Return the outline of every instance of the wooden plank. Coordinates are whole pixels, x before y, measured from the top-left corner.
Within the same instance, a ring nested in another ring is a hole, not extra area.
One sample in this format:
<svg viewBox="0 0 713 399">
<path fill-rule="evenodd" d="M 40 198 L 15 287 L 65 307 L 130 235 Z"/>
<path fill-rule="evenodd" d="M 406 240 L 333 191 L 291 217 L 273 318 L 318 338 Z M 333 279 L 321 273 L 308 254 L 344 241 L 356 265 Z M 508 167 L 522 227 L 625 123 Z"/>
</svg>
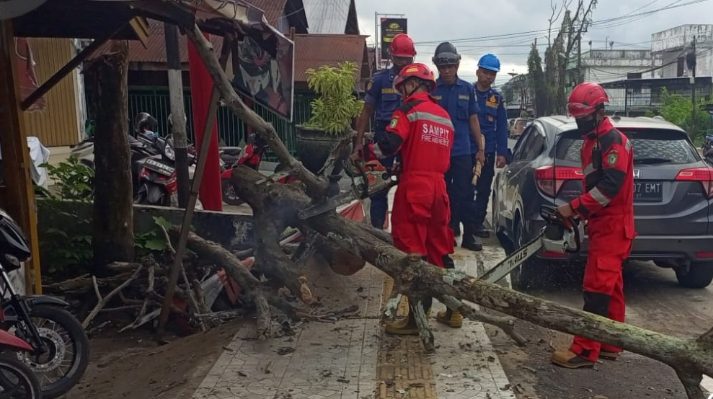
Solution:
<svg viewBox="0 0 713 399">
<path fill-rule="evenodd" d="M 17 73 L 13 56 L 14 52 L 14 32 L 10 21 L 0 21 L 0 143 L 2 148 L 3 170 L 6 186 L 0 200 L 8 212 L 18 223 L 25 233 L 30 242 L 32 254 L 31 259 L 25 263 L 26 271 L 26 289 L 28 293 L 41 294 L 40 256 L 38 242 L 36 208 L 33 187 L 29 169 L 30 162 L 23 122 L 20 113 L 18 100 Z"/>
</svg>

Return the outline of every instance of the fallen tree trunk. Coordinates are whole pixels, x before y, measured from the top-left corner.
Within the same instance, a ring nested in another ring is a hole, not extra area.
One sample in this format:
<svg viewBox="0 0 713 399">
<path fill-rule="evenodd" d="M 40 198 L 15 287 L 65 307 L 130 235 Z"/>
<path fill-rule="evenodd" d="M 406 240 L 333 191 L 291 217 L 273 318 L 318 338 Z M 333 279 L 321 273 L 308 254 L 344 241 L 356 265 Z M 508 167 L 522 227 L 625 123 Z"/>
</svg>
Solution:
<svg viewBox="0 0 713 399">
<path fill-rule="evenodd" d="M 201 34 L 197 27 L 185 27 L 188 38 L 194 42 L 227 106 L 264 138 L 284 165 L 288 165 L 301 180 L 305 187 L 303 192 L 298 187 L 273 184 L 258 173 L 247 168 L 238 168 L 233 175 L 233 184 L 240 189 L 239 195 L 246 200 L 257 213 L 256 218 L 263 222 L 267 215 L 278 215 L 281 220 L 272 222 L 270 228 L 258 230 L 259 242 L 269 242 L 257 256 L 270 256 L 264 252 L 278 240 L 279 226 L 294 225 L 304 230 L 314 229 L 332 243 L 347 247 L 357 256 L 369 262 L 392 277 L 399 291 L 415 298 L 433 296 L 445 303 L 458 304 L 463 307 L 467 316 L 477 319 L 477 314 L 458 301 L 466 300 L 548 328 L 582 336 L 620 346 L 625 349 L 666 363 L 676 370 L 690 398 L 704 398 L 699 385 L 703 374 L 713 375 L 713 345 L 710 332 L 695 340 L 684 340 L 603 318 L 599 316 L 519 293 L 456 271 L 441 269 L 419 260 L 407 259 L 405 254 L 386 242 L 382 236 L 352 222 L 341 218 L 333 212 L 317 216 L 307 221 L 300 221 L 296 215 L 297 211 L 324 197 L 328 187 L 327 180 L 308 171 L 290 155 L 276 134 L 274 128 L 245 106 L 231 86 L 228 78 L 221 69 L 208 41 Z M 286 269 L 277 274 L 278 278 L 288 276 L 287 272 L 293 265 L 283 259 L 278 259 L 279 268 Z M 420 326 L 426 336 L 430 333 L 421 321 Z"/>
</svg>

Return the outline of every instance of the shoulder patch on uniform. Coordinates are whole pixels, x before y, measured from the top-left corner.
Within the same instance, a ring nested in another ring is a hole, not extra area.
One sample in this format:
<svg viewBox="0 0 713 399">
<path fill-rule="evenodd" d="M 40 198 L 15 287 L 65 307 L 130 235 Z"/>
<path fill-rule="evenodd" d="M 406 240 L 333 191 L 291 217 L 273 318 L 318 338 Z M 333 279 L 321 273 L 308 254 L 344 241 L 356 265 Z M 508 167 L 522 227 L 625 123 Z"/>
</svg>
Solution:
<svg viewBox="0 0 713 399">
<path fill-rule="evenodd" d="M 366 91 L 368 91 L 372 88 L 373 84 L 373 79 L 369 80 L 366 87 Z"/>
<path fill-rule="evenodd" d="M 607 161 L 610 166 L 611 166 L 615 165 L 618 159 L 618 154 L 616 151 L 612 151 L 614 152 L 609 153 L 607 157 Z"/>
<path fill-rule="evenodd" d="M 398 118 L 396 117 L 394 117 L 391 121 L 389 125 L 391 128 L 395 128 L 398 123 Z"/>
</svg>

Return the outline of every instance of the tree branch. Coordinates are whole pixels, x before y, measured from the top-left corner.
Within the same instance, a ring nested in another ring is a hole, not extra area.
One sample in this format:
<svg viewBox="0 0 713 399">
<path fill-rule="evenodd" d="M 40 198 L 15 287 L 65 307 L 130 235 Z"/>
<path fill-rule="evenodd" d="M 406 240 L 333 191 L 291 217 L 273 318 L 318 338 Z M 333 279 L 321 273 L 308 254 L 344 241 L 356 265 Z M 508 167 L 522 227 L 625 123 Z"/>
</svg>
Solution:
<svg viewBox="0 0 713 399">
<path fill-rule="evenodd" d="M 305 168 L 301 163 L 291 156 L 287 148 L 279 138 L 273 126 L 247 107 L 234 90 L 226 74 L 220 66 L 210 43 L 203 35 L 197 25 L 184 27 L 186 35 L 194 44 L 213 79 L 215 86 L 219 91 L 225 105 L 233 111 L 239 118 L 256 131 L 267 143 L 282 163 L 295 172 L 296 176 L 308 187 L 308 192 L 315 197 L 321 197 L 327 188 L 327 181 L 319 178 Z"/>
<path fill-rule="evenodd" d="M 82 325 L 85 330 L 100 311 L 101 311 L 112 298 L 127 286 L 137 277 L 143 268 L 143 264 L 136 269 L 132 276 L 117 287 L 104 297 L 101 296 L 97 282 L 96 277 L 92 275 L 92 279 L 94 286 L 95 293 L 97 297 L 98 302 L 90 313 L 85 319 L 82 324 Z"/>
</svg>

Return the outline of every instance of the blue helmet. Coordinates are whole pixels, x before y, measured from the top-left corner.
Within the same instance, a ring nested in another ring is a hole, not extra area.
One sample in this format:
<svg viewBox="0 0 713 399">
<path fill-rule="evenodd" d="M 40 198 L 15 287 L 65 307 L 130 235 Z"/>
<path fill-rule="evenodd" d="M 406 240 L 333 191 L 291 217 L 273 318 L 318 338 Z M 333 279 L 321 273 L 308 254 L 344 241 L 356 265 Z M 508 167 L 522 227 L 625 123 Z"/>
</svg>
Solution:
<svg viewBox="0 0 713 399">
<path fill-rule="evenodd" d="M 499 59 L 495 55 L 491 53 L 487 53 L 481 57 L 478 63 L 478 67 L 495 72 L 499 72 L 500 68 L 500 63 Z"/>
</svg>

